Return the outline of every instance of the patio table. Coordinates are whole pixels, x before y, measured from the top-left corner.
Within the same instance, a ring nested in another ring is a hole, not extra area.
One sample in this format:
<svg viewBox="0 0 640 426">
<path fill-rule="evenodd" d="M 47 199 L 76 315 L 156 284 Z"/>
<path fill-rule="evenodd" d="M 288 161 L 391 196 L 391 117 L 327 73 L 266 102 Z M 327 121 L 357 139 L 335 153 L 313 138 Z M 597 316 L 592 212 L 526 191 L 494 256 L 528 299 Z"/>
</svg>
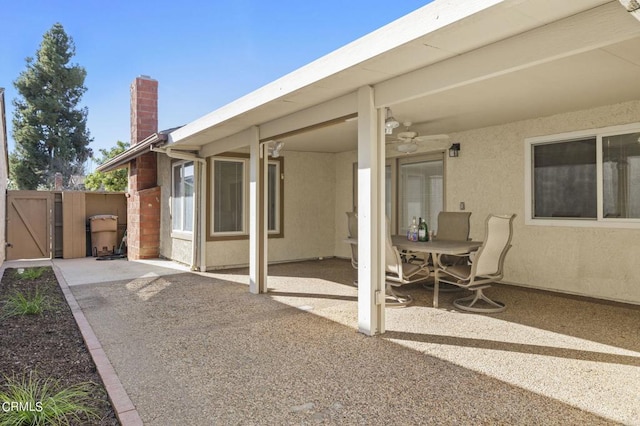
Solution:
<svg viewBox="0 0 640 426">
<path fill-rule="evenodd" d="M 462 241 L 434 240 L 427 242 L 418 242 L 410 241 L 404 236 L 392 236 L 393 245 L 400 249 L 415 252 L 427 253 L 432 256 L 434 268 L 434 290 L 433 307 L 438 308 L 439 284 L 439 277 L 440 269 L 438 268 L 440 255 L 463 255 L 468 254 L 478 249 L 483 243 L 479 241 Z"/>
</svg>

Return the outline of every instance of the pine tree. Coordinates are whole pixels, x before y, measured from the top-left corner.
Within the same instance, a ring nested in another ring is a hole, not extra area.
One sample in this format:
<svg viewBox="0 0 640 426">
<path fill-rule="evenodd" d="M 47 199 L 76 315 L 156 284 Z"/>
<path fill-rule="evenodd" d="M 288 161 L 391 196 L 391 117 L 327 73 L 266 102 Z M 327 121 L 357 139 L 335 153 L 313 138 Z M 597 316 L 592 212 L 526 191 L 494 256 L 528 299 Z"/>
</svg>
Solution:
<svg viewBox="0 0 640 426">
<path fill-rule="evenodd" d="M 55 172 L 62 172 L 64 183 L 68 182 L 70 175 L 84 174 L 84 162 L 93 154 L 88 146 L 92 139 L 86 126 L 88 110 L 77 106 L 86 90 L 84 83 L 86 72 L 84 68 L 69 62 L 75 54 L 75 45 L 60 23 L 56 23 L 50 30 L 45 33 L 35 59 L 26 58 L 26 68 L 14 83 L 20 97 L 14 100 L 13 133 L 16 146 L 10 157 L 11 178 L 18 188 L 25 189 L 52 188 Z"/>
<path fill-rule="evenodd" d="M 127 189 L 128 179 L 128 168 L 122 168 L 108 172 L 99 172 L 95 171 L 87 176 L 84 182 L 86 188 L 92 190 L 120 191 L 124 191 Z M 128 148 L 127 144 L 121 141 L 117 141 L 117 145 L 109 149 L 100 149 L 101 156 L 103 157 L 97 161 L 102 164 L 123 152 Z"/>
</svg>

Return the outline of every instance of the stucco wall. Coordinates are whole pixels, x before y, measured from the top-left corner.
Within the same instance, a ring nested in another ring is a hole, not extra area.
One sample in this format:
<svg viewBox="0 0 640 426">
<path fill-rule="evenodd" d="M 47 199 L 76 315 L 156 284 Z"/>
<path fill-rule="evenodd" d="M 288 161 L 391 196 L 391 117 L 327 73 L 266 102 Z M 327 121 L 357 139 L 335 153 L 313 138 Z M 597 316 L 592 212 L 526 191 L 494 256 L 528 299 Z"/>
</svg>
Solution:
<svg viewBox="0 0 640 426">
<path fill-rule="evenodd" d="M 333 256 L 335 249 L 334 236 L 335 232 L 336 198 L 336 173 L 335 154 L 325 153 L 305 153 L 286 150 L 282 153 L 284 160 L 284 204 L 284 238 L 270 238 L 268 242 L 268 261 L 291 260 Z M 249 264 L 249 240 L 231 241 L 208 242 L 206 256 L 208 268 Z"/>
<path fill-rule="evenodd" d="M 447 160 L 446 176 L 447 210 L 457 210 L 460 201 L 465 201 L 467 210 L 473 212 L 471 219 L 471 237 L 477 240 L 484 237 L 484 220 L 489 213 L 515 213 L 513 245 L 505 264 L 505 281 L 546 289 L 636 303 L 640 303 L 640 288 L 637 281 L 637 255 L 640 251 L 640 229 L 585 228 L 524 225 L 524 194 L 525 171 L 524 156 L 524 138 L 624 124 L 640 121 L 640 100 L 620 104 L 486 128 L 451 135 L 453 140 L 462 146 L 460 157 Z"/>
<path fill-rule="evenodd" d="M 336 173 L 336 188 L 335 197 L 336 201 L 335 222 L 335 256 L 346 258 L 351 258 L 351 249 L 344 241 L 348 234 L 347 227 L 347 219 L 346 212 L 353 211 L 353 164 L 357 162 L 357 151 L 348 151 L 350 152 L 339 153 L 335 155 Z"/>
</svg>

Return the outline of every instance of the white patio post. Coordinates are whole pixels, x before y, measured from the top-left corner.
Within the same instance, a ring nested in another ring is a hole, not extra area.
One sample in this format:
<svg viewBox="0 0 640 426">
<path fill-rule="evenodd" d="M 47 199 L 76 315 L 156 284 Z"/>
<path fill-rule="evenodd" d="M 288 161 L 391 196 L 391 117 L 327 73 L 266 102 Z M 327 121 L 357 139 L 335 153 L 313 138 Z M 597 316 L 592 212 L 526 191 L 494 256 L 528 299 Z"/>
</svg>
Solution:
<svg viewBox="0 0 640 426">
<path fill-rule="evenodd" d="M 250 292 L 256 294 L 267 292 L 267 240 L 266 211 L 267 177 L 266 179 L 268 154 L 265 146 L 260 144 L 258 127 L 251 127 L 250 154 L 249 215 L 250 253 L 250 265 L 249 269 L 250 281 Z"/>
<path fill-rule="evenodd" d="M 384 203 L 384 172 L 385 152 L 382 128 L 384 117 L 384 110 L 376 110 L 374 103 L 374 89 L 366 85 L 358 90 L 358 327 L 360 332 L 369 335 L 381 334 L 385 332 L 384 243 L 385 222 Z"/>
</svg>

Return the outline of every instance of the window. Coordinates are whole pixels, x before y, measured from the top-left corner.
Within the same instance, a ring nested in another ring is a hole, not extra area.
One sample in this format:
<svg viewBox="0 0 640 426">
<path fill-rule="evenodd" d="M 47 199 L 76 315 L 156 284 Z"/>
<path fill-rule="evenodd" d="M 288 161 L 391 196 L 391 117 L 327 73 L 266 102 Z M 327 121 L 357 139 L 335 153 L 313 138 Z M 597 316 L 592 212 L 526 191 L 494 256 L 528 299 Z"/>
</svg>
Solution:
<svg viewBox="0 0 640 426">
<path fill-rule="evenodd" d="M 193 218 L 194 206 L 193 202 L 194 186 L 194 162 L 181 162 L 172 165 L 172 229 L 175 231 L 192 233 L 193 229 Z"/>
<path fill-rule="evenodd" d="M 213 195 L 213 221 L 214 225 L 213 230 L 214 233 L 241 234 L 245 232 L 245 219 L 244 215 L 246 202 L 245 179 L 246 160 L 237 160 L 225 159 L 223 160 L 214 160 Z"/>
<path fill-rule="evenodd" d="M 604 218 L 621 218 L 636 219 L 640 218 L 640 132 L 602 137 L 603 173 L 603 212 Z"/>
<path fill-rule="evenodd" d="M 631 223 L 640 224 L 640 161 L 640 125 L 626 125 L 547 137 L 532 138 L 525 141 L 525 152 L 527 173 L 526 200 L 527 223 L 569 226 L 627 226 Z"/>
<path fill-rule="evenodd" d="M 249 166 L 249 157 L 243 154 L 229 154 L 229 156 L 221 157 L 215 157 L 210 160 L 211 186 L 209 230 L 209 240 L 247 239 L 249 226 L 248 220 Z M 268 192 L 267 199 L 267 224 L 270 237 L 283 237 L 283 189 L 284 185 L 282 177 L 283 158 L 269 160 L 267 175 Z"/>
<path fill-rule="evenodd" d="M 555 143 L 533 145 L 534 169 L 534 217 L 541 218 L 561 217 L 568 218 L 596 218 L 597 205 L 596 184 L 597 180 L 596 171 L 596 138 L 585 139 Z"/>
</svg>

